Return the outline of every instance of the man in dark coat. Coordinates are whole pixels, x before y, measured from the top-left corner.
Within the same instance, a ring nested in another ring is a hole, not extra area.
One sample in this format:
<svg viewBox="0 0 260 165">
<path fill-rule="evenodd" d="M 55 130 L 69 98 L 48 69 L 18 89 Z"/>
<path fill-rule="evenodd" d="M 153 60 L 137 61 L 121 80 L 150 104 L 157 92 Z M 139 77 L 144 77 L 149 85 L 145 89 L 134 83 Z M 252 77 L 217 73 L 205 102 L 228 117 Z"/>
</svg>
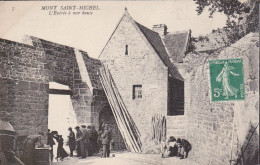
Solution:
<svg viewBox="0 0 260 165">
<path fill-rule="evenodd" d="M 105 124 L 103 133 L 101 134 L 101 138 L 103 149 L 103 153 L 102 157 L 104 158 L 109 157 L 110 153 L 110 147 L 111 135 L 111 131 L 109 129 L 108 124 Z"/>
<path fill-rule="evenodd" d="M 92 156 L 94 147 L 94 136 L 93 132 L 91 128 L 91 126 L 87 126 L 87 130 L 89 137 L 89 144 L 87 149 L 88 151 L 88 156 Z"/>
<path fill-rule="evenodd" d="M 93 138 L 93 152 L 96 153 L 99 151 L 98 142 L 98 133 L 96 129 L 95 130 L 95 126 L 93 126 L 91 127 Z"/>
<path fill-rule="evenodd" d="M 48 129 L 47 138 L 47 146 L 48 144 L 51 148 L 50 152 L 51 156 L 51 161 L 53 161 L 53 155 L 54 157 L 53 150 L 53 145 L 55 145 L 55 143 L 53 139 L 53 135 L 54 134 L 50 133 L 50 129 Z"/>
<path fill-rule="evenodd" d="M 73 152 L 75 149 L 75 133 L 73 132 L 71 127 L 69 127 L 68 130 L 69 130 L 68 143 L 70 150 L 70 156 L 73 156 Z"/>
<path fill-rule="evenodd" d="M 77 157 L 81 157 L 81 144 L 80 140 L 77 139 L 81 139 L 80 138 L 82 135 L 83 134 L 82 131 L 81 131 L 79 126 L 77 126 L 76 128 L 75 126 L 76 132 L 76 145 Z"/>
</svg>

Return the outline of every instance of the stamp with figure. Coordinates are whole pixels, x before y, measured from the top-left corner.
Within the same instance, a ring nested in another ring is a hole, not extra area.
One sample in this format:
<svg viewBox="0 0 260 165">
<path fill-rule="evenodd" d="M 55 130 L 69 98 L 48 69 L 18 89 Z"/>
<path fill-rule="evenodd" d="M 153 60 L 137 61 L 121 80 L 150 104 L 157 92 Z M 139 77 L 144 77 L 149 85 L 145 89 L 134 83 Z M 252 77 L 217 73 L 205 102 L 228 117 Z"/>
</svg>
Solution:
<svg viewBox="0 0 260 165">
<path fill-rule="evenodd" d="M 218 101 L 225 101 L 244 100 L 245 98 L 244 79 L 243 64 L 243 60 L 242 58 L 240 59 L 229 59 L 213 60 L 209 61 L 210 74 L 211 92 L 211 99 L 213 102 Z"/>
</svg>

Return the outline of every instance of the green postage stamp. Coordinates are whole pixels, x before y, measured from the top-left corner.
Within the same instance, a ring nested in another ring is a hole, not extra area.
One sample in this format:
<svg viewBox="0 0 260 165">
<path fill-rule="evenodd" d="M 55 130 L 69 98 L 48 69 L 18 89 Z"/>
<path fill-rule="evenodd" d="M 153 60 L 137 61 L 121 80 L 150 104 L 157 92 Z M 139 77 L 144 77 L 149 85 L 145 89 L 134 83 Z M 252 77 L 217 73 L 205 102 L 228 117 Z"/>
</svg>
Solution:
<svg viewBox="0 0 260 165">
<path fill-rule="evenodd" d="M 211 98 L 213 102 L 220 101 L 225 101 L 244 100 L 245 98 L 244 79 L 243 64 L 243 60 L 242 58 L 240 59 L 229 59 L 213 60 L 209 61 L 210 74 L 211 92 Z"/>
</svg>

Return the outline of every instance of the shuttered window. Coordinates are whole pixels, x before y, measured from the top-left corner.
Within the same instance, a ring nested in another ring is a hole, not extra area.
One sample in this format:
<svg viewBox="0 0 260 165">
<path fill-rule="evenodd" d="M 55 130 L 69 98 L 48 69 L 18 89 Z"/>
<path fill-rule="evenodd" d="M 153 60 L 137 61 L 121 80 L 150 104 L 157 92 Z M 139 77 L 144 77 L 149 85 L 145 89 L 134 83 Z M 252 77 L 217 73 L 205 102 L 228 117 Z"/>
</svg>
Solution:
<svg viewBox="0 0 260 165">
<path fill-rule="evenodd" d="M 142 85 L 133 85 L 133 99 L 141 99 L 142 97 Z"/>
</svg>

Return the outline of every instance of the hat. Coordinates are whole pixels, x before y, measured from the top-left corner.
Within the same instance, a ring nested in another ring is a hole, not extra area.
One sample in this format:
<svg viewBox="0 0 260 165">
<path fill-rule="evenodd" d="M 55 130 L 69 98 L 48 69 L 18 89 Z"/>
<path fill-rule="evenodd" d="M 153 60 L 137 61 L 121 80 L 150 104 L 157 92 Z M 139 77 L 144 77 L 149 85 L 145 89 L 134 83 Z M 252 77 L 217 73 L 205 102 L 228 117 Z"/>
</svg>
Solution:
<svg viewBox="0 0 260 165">
<path fill-rule="evenodd" d="M 59 133 L 56 131 L 52 131 L 51 134 L 54 134 L 52 135 L 57 134 Z"/>
<path fill-rule="evenodd" d="M 75 129 L 79 129 L 81 127 L 77 126 L 76 125 Z"/>
<path fill-rule="evenodd" d="M 172 142 L 177 141 L 175 140 L 177 139 L 172 136 L 170 136 L 169 141 Z"/>
<path fill-rule="evenodd" d="M 82 128 L 86 128 L 86 125 L 81 125 Z"/>
</svg>

